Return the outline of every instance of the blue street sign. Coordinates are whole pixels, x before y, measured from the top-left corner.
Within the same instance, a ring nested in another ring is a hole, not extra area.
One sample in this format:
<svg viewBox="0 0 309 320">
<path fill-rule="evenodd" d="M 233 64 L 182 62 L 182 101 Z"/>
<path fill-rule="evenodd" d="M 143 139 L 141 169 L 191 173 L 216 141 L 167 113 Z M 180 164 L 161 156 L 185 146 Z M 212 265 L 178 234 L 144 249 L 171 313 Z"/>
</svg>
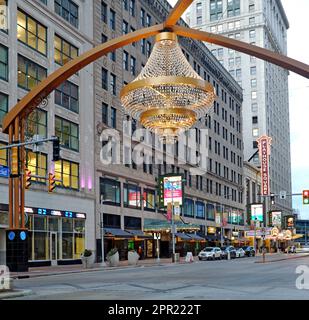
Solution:
<svg viewBox="0 0 309 320">
<path fill-rule="evenodd" d="M 0 177 L 4 177 L 8 178 L 10 174 L 10 172 L 9 167 L 1 165 L 0 166 Z"/>
</svg>

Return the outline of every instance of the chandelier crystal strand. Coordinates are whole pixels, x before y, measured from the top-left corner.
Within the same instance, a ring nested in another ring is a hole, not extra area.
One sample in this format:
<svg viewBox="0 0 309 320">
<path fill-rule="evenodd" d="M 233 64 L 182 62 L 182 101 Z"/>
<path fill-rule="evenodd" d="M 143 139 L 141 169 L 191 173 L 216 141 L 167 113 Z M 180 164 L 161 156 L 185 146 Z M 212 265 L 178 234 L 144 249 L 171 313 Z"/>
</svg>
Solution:
<svg viewBox="0 0 309 320">
<path fill-rule="evenodd" d="M 135 119 L 141 122 L 144 127 L 159 135 L 161 139 L 168 143 L 174 142 L 179 134 L 193 126 L 196 121 L 207 113 L 212 106 L 215 96 L 213 87 L 207 82 L 202 79 L 193 69 L 182 52 L 175 34 L 171 32 L 162 32 L 157 36 L 155 45 L 146 65 L 137 78 L 123 88 L 121 92 L 121 100 L 124 107 L 129 114 Z"/>
</svg>

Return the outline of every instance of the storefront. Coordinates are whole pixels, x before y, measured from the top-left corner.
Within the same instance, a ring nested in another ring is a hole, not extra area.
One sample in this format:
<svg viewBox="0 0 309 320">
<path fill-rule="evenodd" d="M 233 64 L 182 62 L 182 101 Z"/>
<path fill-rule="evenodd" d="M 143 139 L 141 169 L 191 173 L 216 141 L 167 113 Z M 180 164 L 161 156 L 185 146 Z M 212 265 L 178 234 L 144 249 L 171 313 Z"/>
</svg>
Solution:
<svg viewBox="0 0 309 320">
<path fill-rule="evenodd" d="M 26 226 L 29 230 L 28 245 L 29 266 L 48 265 L 59 265 L 80 263 L 80 257 L 85 248 L 85 230 L 86 214 L 67 211 L 55 210 L 43 208 L 33 208 L 25 207 L 26 219 Z"/>
</svg>

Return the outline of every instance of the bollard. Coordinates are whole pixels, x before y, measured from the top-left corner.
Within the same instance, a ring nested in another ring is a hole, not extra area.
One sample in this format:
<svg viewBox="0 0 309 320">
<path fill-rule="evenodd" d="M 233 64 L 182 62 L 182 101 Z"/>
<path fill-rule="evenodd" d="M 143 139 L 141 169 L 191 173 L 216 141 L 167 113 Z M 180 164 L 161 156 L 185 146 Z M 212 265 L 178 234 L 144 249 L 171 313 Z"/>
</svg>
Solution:
<svg viewBox="0 0 309 320">
<path fill-rule="evenodd" d="M 230 252 L 228 250 L 227 256 L 228 260 L 231 260 Z"/>
</svg>

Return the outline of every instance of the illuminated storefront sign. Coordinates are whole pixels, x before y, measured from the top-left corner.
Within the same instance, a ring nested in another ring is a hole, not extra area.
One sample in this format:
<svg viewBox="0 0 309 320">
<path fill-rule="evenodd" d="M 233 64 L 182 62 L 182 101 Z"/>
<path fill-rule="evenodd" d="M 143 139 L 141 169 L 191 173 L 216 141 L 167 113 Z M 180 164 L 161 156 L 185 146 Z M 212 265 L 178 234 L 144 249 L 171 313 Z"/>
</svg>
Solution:
<svg viewBox="0 0 309 320">
<path fill-rule="evenodd" d="M 294 221 L 294 216 L 286 216 L 285 219 L 285 227 L 288 229 L 293 229 L 295 228 Z"/>
<path fill-rule="evenodd" d="M 215 234 L 216 232 L 216 228 L 214 227 L 208 227 L 207 230 L 207 234 Z"/>
<path fill-rule="evenodd" d="M 278 226 L 276 227 L 281 227 L 282 223 L 282 212 L 280 211 L 273 211 L 271 212 L 270 213 L 270 218 L 271 226 L 275 227 Z"/>
<path fill-rule="evenodd" d="M 35 214 L 43 216 L 54 216 L 66 218 L 71 218 L 86 219 L 86 214 L 84 213 L 78 213 L 70 211 L 65 211 L 48 209 L 44 208 L 37 208 L 25 207 L 25 213 Z"/>
<path fill-rule="evenodd" d="M 270 191 L 269 184 L 269 163 L 270 147 L 272 139 L 270 137 L 266 136 L 262 136 L 257 140 L 259 147 L 259 152 L 261 167 L 261 175 L 262 191 L 262 195 L 269 195 Z"/>
<path fill-rule="evenodd" d="M 263 222 L 264 218 L 263 217 L 263 204 L 251 204 L 251 220 L 256 221 L 258 221 Z"/>
</svg>

